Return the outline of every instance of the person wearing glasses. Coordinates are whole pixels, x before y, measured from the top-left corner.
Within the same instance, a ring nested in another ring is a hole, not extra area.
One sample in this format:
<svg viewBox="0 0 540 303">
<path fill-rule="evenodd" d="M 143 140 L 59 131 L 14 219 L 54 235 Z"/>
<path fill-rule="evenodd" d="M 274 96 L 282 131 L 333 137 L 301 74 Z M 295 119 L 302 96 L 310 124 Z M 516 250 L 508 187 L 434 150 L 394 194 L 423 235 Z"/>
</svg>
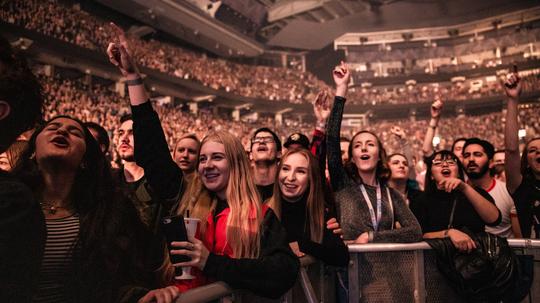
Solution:
<svg viewBox="0 0 540 303">
<path fill-rule="evenodd" d="M 451 151 L 443 150 L 435 153 L 427 160 L 426 184 L 424 193 L 419 197 L 416 205 L 411 205 L 412 210 L 421 225 L 424 239 L 442 238 L 449 237 L 456 248 L 460 250 L 469 252 L 476 248 L 476 244 L 467 233 L 479 233 L 484 231 L 486 226 L 497 226 L 501 220 L 501 213 L 495 205 L 493 198 L 483 189 L 469 185 L 464 180 L 463 167 L 458 158 Z"/>
<path fill-rule="evenodd" d="M 250 157 L 257 189 L 263 201 L 265 201 L 273 195 L 274 182 L 278 171 L 279 160 L 281 157 L 282 146 L 279 137 L 271 130 L 267 128 L 261 128 L 256 130 L 251 140 L 251 150 Z"/>
</svg>

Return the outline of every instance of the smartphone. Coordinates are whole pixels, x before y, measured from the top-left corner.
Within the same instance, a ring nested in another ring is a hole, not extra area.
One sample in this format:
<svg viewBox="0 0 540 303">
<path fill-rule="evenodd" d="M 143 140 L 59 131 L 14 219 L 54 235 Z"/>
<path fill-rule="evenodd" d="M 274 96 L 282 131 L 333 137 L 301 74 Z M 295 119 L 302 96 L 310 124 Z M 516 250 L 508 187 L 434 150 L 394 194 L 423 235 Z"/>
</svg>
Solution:
<svg viewBox="0 0 540 303">
<path fill-rule="evenodd" d="M 179 215 L 177 216 L 167 217 L 163 218 L 162 223 L 162 229 L 164 233 L 166 239 L 169 252 L 170 259 L 173 264 L 175 263 L 186 262 L 191 260 L 191 258 L 187 256 L 183 255 L 174 255 L 170 254 L 171 246 L 171 242 L 188 241 L 187 233 L 185 225 L 183 215 Z"/>
</svg>

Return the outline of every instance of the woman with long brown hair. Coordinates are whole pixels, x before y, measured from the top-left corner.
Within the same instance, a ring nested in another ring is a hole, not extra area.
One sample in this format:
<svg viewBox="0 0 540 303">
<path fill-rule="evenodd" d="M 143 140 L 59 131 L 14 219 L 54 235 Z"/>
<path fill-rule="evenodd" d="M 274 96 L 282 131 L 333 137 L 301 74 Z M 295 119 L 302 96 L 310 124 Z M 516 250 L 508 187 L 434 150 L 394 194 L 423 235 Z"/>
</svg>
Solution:
<svg viewBox="0 0 540 303">
<path fill-rule="evenodd" d="M 297 256 L 301 257 L 307 254 L 319 259 L 327 264 L 337 266 L 347 266 L 349 259 L 348 251 L 340 237 L 324 226 L 330 217 L 325 209 L 323 186 L 318 160 L 307 149 L 291 149 L 282 158 L 278 168 L 278 173 L 274 187 L 274 194 L 267 204 L 276 212 L 286 230 L 289 244 Z"/>
<path fill-rule="evenodd" d="M 381 142 L 375 134 L 365 130 L 356 133 L 352 138 L 348 149 L 349 161 L 346 167 L 342 164 L 340 146 L 340 130 L 346 95 L 350 78 L 350 72 L 343 62 L 342 64 L 334 69 L 333 75 L 336 86 L 336 96 L 327 127 L 328 162 L 332 187 L 335 193 L 339 219 L 343 232 L 344 239 L 355 244 L 362 244 L 372 242 L 413 242 L 421 240 L 421 229 L 416 219 L 406 205 L 401 195 L 387 186 L 385 178 L 388 172 L 386 165 L 386 153 Z M 400 223 L 401 228 L 395 229 L 396 222 Z"/>
</svg>

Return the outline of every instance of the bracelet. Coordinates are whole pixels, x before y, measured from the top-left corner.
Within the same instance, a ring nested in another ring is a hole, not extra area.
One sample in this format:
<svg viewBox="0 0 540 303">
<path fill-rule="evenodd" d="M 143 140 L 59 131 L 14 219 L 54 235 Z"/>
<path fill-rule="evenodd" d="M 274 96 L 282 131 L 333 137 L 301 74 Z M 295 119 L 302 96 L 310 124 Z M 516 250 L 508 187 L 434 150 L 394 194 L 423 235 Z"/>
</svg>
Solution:
<svg viewBox="0 0 540 303">
<path fill-rule="evenodd" d="M 142 85 L 143 83 L 143 82 L 142 78 L 138 77 L 140 78 L 136 78 L 131 80 L 126 80 L 125 83 L 126 85 L 131 86 L 135 86 Z"/>
<path fill-rule="evenodd" d="M 317 122 L 316 124 L 316 128 L 320 129 L 321 130 L 325 130 L 326 126 L 326 123 L 324 122 Z"/>
</svg>

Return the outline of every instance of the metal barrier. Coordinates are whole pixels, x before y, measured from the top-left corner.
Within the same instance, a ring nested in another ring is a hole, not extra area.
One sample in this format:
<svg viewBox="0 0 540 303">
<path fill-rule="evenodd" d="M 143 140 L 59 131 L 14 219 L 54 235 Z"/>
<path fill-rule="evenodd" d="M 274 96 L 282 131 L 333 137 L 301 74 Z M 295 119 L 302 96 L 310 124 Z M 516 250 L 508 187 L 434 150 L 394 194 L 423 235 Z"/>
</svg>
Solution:
<svg viewBox="0 0 540 303">
<path fill-rule="evenodd" d="M 461 298 L 456 294 L 436 268 L 434 255 L 429 245 L 425 242 L 420 242 L 409 244 L 374 244 L 350 245 L 351 261 L 349 268 L 349 303 L 366 302 L 464 302 Z M 519 254 L 534 255 L 535 261 L 540 261 L 540 240 L 522 239 L 508 239 L 510 246 Z M 534 283 L 531 289 L 530 296 L 525 302 L 535 302 L 540 301 L 540 283 Z M 540 266 L 535 263 L 535 275 L 540 274 Z"/>
<path fill-rule="evenodd" d="M 435 258 L 430 246 L 425 242 L 407 244 L 387 243 L 349 245 L 351 260 L 348 270 L 349 276 L 349 303 L 366 302 L 413 302 L 417 303 L 454 302 L 464 302 L 453 290 L 436 268 Z M 293 288 L 280 300 L 257 299 L 253 300 L 242 300 L 238 297 L 236 292 L 223 282 L 218 282 L 190 290 L 181 294 L 175 303 L 185 303 L 206 302 L 219 299 L 220 303 L 237 302 L 274 302 L 295 303 L 299 301 L 293 298 Z M 314 258 L 307 256 L 300 259 L 301 265 L 298 281 L 304 296 L 301 301 L 309 303 L 325 302 L 322 286 L 326 280 L 321 270 L 319 278 L 319 288 L 314 288 L 307 271 L 309 266 L 318 264 Z M 535 262 L 534 275 L 540 278 L 540 240 L 524 239 L 508 239 L 509 244 L 517 254 L 534 255 Z M 540 283 L 533 283 L 529 297 L 523 302 L 540 302 Z M 389 268 L 387 264 L 394 265 Z"/>
</svg>

